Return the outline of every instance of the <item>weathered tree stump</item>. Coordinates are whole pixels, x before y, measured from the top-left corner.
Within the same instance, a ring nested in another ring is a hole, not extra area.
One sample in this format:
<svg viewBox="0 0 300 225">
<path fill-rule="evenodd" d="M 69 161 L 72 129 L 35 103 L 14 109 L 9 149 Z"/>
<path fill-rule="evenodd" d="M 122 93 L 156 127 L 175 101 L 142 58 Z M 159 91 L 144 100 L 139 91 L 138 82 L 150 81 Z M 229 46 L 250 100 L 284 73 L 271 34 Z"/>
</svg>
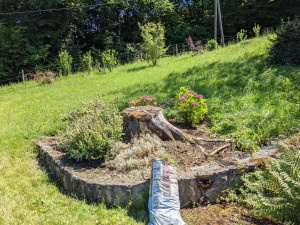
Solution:
<svg viewBox="0 0 300 225">
<path fill-rule="evenodd" d="M 133 136 L 138 135 L 145 133 L 155 134 L 163 140 L 183 140 L 187 141 L 191 138 L 182 131 L 177 128 L 168 122 L 165 118 L 163 113 L 163 109 L 159 107 L 149 106 L 139 106 L 137 107 L 126 108 L 122 113 L 124 120 L 124 139 L 128 141 L 132 139 Z"/>
<path fill-rule="evenodd" d="M 231 139 L 206 139 L 199 137 L 195 137 L 186 133 L 169 123 L 164 116 L 163 109 L 159 107 L 149 106 L 140 106 L 134 107 L 126 108 L 122 113 L 124 121 L 124 129 L 123 129 L 125 141 L 130 141 L 134 136 L 147 133 L 155 134 L 163 140 L 173 140 L 171 141 L 181 140 L 191 142 L 193 142 L 198 145 L 200 149 L 206 157 L 213 155 L 220 151 L 229 146 L 229 143 L 223 146 L 211 153 L 207 153 L 201 145 L 201 141 L 208 142 L 231 142 Z"/>
</svg>

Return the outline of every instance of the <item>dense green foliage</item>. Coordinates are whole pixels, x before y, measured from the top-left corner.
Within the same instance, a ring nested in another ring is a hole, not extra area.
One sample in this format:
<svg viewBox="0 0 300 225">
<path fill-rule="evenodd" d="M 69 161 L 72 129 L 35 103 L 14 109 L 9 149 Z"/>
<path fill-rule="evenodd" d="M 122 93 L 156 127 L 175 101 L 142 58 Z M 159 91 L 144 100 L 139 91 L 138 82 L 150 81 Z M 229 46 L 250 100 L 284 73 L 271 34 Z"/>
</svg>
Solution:
<svg viewBox="0 0 300 225">
<path fill-rule="evenodd" d="M 258 169 L 251 175 L 246 174 L 243 179 L 245 185 L 249 192 L 245 201 L 254 211 L 278 219 L 282 221 L 291 222 L 294 224 L 300 224 L 300 216 L 299 212 L 300 206 L 300 146 L 292 146 L 282 145 L 279 157 L 268 162 L 265 169 Z"/>
<path fill-rule="evenodd" d="M 89 73 L 90 74 L 92 70 L 92 66 L 93 60 L 91 55 L 91 51 L 88 51 L 88 53 L 87 51 L 83 57 L 83 70 Z"/>
<path fill-rule="evenodd" d="M 168 57 L 160 59 L 159 65 L 154 67 L 145 62 L 138 62 L 117 67 L 108 75 L 102 74 L 95 70 L 88 77 L 81 73 L 77 73 L 67 77 L 59 77 L 53 84 L 40 86 L 34 80 L 0 87 L 0 122 L 4 121 L 0 127 L 0 224 L 38 224 L 42 221 L 49 224 L 101 224 L 105 225 L 118 224 L 146 224 L 148 219 L 147 213 L 139 208 L 132 211 L 126 208 L 106 208 L 104 204 L 92 204 L 69 195 L 65 195 L 51 175 L 38 164 L 32 142 L 36 137 L 61 134 L 66 128 L 66 122 L 62 123 L 61 119 L 67 116 L 68 112 L 80 106 L 82 101 L 91 101 L 100 93 L 106 101 L 113 101 L 119 96 L 121 109 L 127 107 L 129 101 L 144 93 L 157 98 L 157 103 L 162 106 L 167 117 L 175 116 L 174 105 L 174 100 L 181 86 L 189 87 L 193 90 L 204 95 L 207 99 L 208 115 L 211 127 L 217 134 L 230 135 L 250 147 L 263 144 L 261 139 L 268 140 L 297 132 L 299 125 L 300 110 L 298 106 L 299 98 L 300 68 L 293 66 L 271 65 L 266 55 L 269 44 L 268 37 L 255 38 L 247 45 L 233 45 L 200 55 L 192 56 L 185 54 L 174 57 Z"/>
<path fill-rule="evenodd" d="M 113 49 L 111 49 L 104 51 L 102 54 L 103 60 L 104 58 L 105 67 L 109 69 L 110 73 L 117 64 L 117 57 L 118 53 L 117 51 Z"/>
<path fill-rule="evenodd" d="M 140 25 L 141 33 L 142 39 L 143 37 L 143 42 L 141 46 L 142 48 L 146 53 L 146 58 L 147 60 L 152 62 L 153 65 L 156 65 L 159 58 L 164 55 L 167 49 L 165 47 L 165 30 L 161 23 L 160 22 L 156 24 L 151 22 L 144 25 Z"/>
<path fill-rule="evenodd" d="M 247 34 L 246 36 L 247 31 L 243 29 L 241 29 L 237 34 L 237 41 L 241 42 L 247 39 Z"/>
<path fill-rule="evenodd" d="M 115 141 L 121 140 L 123 126 L 122 125 L 123 120 L 118 109 L 118 105 L 105 102 L 101 99 L 97 99 L 83 104 L 83 106 L 71 112 L 65 120 L 69 122 L 64 138 L 66 144 L 66 148 L 72 158 L 78 160 L 76 161 L 103 158 L 110 155 L 110 153 Z"/>
<path fill-rule="evenodd" d="M 64 76 L 68 76 L 70 74 L 72 67 L 71 68 L 72 60 L 73 60 L 71 55 L 69 54 L 67 50 L 64 50 L 59 53 L 59 59 L 60 71 L 60 75 Z"/>
<path fill-rule="evenodd" d="M 216 40 L 210 40 L 207 44 L 207 49 L 208 51 L 212 51 L 218 48 L 218 44 Z"/>
<path fill-rule="evenodd" d="M 138 23 L 145 24 L 149 22 L 162 22 L 166 30 L 166 45 L 183 43 L 186 37 L 190 35 L 196 40 L 202 40 L 202 44 L 213 37 L 213 21 L 214 1 L 208 0 L 192 0 L 188 1 L 182 0 L 136 0 L 120 2 L 116 0 L 71 0 L 67 1 L 61 0 L 38 1 L 34 0 L 1 0 L 0 5 L 0 12 L 18 12 L 56 8 L 81 7 L 79 6 L 111 3 L 105 5 L 75 9 L 46 12 L 5 15 L 0 15 L 0 82 L 2 83 L 19 79 L 19 74 L 22 69 L 27 73 L 33 73 L 37 70 L 50 69 L 58 72 L 57 58 L 58 52 L 65 49 L 70 53 L 73 59 L 73 67 L 75 72 L 81 64 L 82 57 L 85 52 L 93 49 L 102 51 L 109 49 L 116 49 L 119 53 L 118 59 L 123 62 L 134 60 L 140 50 L 138 43 L 142 42 Z M 261 25 L 262 30 L 268 27 L 277 27 L 280 23 L 280 19 L 294 18 L 300 10 L 299 0 L 253 0 L 249 1 L 243 0 L 220 1 L 223 19 L 223 23 L 226 43 L 241 29 L 249 30 L 248 37 L 253 36 L 252 29 L 255 23 Z M 167 54 L 174 53 L 175 46 L 171 46 Z M 179 51 L 183 50 L 183 45 L 178 45 Z M 102 61 L 96 58 L 92 51 L 93 58 Z"/>
<path fill-rule="evenodd" d="M 178 96 L 177 94 L 176 105 L 175 104 L 177 111 L 178 109 L 180 119 L 187 125 L 191 127 L 193 124 L 198 123 L 203 120 L 208 111 L 208 109 L 206 101 L 201 94 L 198 94 L 192 90 L 190 90 L 185 87 L 181 87 Z"/>
<path fill-rule="evenodd" d="M 269 53 L 271 58 L 274 63 L 283 64 L 291 64 L 300 65 L 300 40 L 299 42 L 300 36 L 300 19 L 294 19 L 293 21 L 283 22 L 279 29 L 276 32 L 276 37 L 272 40 L 273 44 Z"/>
<path fill-rule="evenodd" d="M 253 30 L 254 34 L 255 32 L 255 37 L 259 37 L 260 33 L 261 27 L 259 24 L 255 24 L 255 25 L 252 30 Z"/>
</svg>

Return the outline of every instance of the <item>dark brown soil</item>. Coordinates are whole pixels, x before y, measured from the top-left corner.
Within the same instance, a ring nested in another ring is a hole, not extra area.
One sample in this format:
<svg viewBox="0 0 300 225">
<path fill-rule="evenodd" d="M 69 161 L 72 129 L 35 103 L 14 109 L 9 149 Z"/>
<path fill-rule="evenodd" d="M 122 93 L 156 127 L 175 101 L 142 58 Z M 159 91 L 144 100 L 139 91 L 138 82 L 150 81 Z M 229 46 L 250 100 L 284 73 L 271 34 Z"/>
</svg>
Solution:
<svg viewBox="0 0 300 225">
<path fill-rule="evenodd" d="M 233 150 L 232 146 L 228 147 L 216 154 L 212 156 L 206 157 L 200 150 L 197 144 L 186 143 L 182 142 L 176 142 L 168 141 L 164 143 L 166 143 L 167 147 L 167 153 L 171 155 L 181 170 L 188 171 L 191 167 L 201 166 L 209 161 L 210 162 L 215 162 L 221 165 L 226 166 L 233 165 L 236 160 L 236 156 L 239 156 L 247 154 L 245 152 L 235 151 Z M 187 129 L 184 125 L 180 123 L 172 122 L 173 125 L 178 127 L 185 132 L 192 135 L 196 137 L 200 137 L 202 138 L 209 139 L 220 138 L 218 137 L 213 137 L 209 130 L 207 128 L 206 123 L 194 128 Z M 201 144 L 206 150 L 207 153 L 211 153 L 216 149 L 226 144 L 220 142 L 204 142 L 204 140 Z"/>
<path fill-rule="evenodd" d="M 280 225 L 284 224 L 270 218 L 263 219 L 257 216 L 252 215 L 248 209 L 235 205 L 227 205 L 225 206 L 216 204 L 218 205 L 201 206 L 196 208 L 181 209 L 181 214 L 185 222 L 190 225 L 230 225 L 234 224 L 239 225 L 237 224 L 250 225 Z"/>
</svg>

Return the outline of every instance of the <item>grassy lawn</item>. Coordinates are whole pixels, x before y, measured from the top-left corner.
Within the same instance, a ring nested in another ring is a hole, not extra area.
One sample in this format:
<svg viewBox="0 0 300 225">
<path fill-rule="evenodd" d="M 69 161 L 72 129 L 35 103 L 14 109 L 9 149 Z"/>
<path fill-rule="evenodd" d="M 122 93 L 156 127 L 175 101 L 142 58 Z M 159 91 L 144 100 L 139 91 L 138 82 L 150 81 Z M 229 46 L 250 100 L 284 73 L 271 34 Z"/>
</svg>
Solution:
<svg viewBox="0 0 300 225">
<path fill-rule="evenodd" d="M 156 67 L 149 66 L 146 62 L 130 64 L 118 67 L 111 72 L 100 74 L 96 71 L 90 75 L 79 73 L 62 78 L 49 85 L 39 86 L 33 81 L 0 87 L 0 224 L 144 224 L 145 211 L 136 211 L 132 214 L 128 209 L 120 208 L 108 209 L 102 204 L 89 204 L 84 201 L 64 194 L 55 183 L 38 164 L 32 142 L 34 138 L 44 135 L 53 135 L 63 130 L 65 125 L 61 120 L 71 110 L 79 106 L 81 101 L 91 100 L 101 94 L 105 100 L 114 100 L 118 95 L 122 107 L 126 106 L 127 102 L 141 95 L 146 94 L 156 98 L 163 103 L 167 116 L 174 116 L 173 103 L 180 86 L 187 86 L 208 98 L 209 113 L 208 117 L 211 122 L 211 129 L 219 134 L 236 137 L 240 146 L 244 149 L 249 149 L 261 144 L 266 144 L 270 138 L 275 138 L 295 132 L 299 129 L 300 68 L 291 66 L 273 66 L 268 63 L 266 53 L 269 43 L 266 36 L 254 40 L 247 44 L 239 44 L 192 57 L 187 54 L 177 57 L 170 57 L 161 59 Z"/>
</svg>

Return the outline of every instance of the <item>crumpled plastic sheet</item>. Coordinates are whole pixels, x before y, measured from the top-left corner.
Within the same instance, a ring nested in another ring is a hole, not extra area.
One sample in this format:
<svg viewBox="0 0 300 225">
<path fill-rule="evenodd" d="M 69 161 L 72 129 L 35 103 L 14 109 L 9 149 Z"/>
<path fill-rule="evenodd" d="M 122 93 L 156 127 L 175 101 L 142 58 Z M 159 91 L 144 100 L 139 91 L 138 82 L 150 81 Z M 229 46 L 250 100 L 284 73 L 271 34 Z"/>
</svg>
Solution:
<svg viewBox="0 0 300 225">
<path fill-rule="evenodd" d="M 148 206 L 150 214 L 150 221 L 147 225 L 187 225 L 182 219 L 180 213 L 180 204 L 178 187 L 177 172 L 176 168 L 171 164 L 162 159 L 153 159 L 151 180 L 149 200 Z"/>
</svg>

